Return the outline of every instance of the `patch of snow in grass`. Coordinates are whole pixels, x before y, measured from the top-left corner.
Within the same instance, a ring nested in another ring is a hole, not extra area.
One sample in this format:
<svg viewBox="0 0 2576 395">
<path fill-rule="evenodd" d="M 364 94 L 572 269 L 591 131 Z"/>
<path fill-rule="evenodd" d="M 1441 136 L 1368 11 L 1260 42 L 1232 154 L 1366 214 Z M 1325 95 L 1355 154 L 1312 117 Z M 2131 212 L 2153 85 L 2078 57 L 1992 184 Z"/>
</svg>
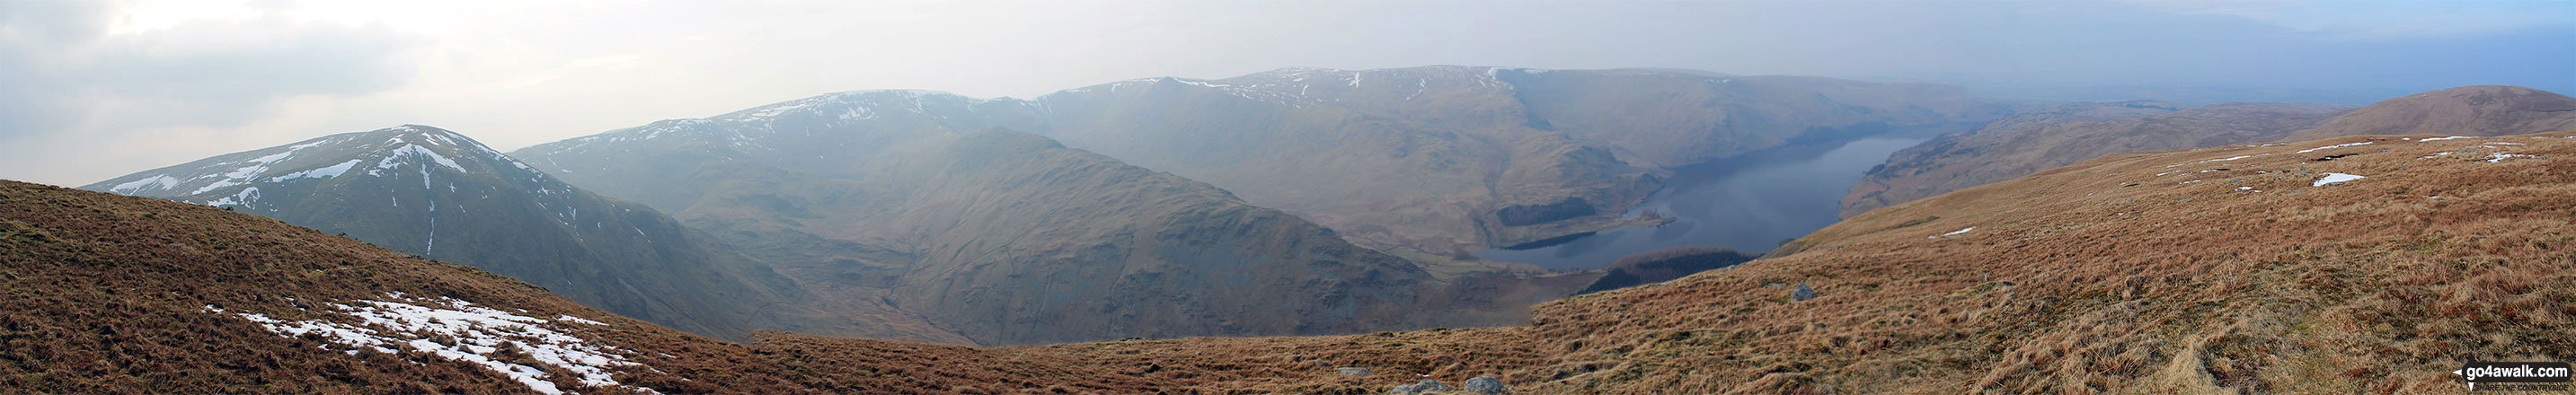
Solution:
<svg viewBox="0 0 2576 395">
<path fill-rule="evenodd" d="M 1972 226 L 1955 231 L 1943 234 L 1936 236 L 1931 236 L 1926 238 L 1936 238 L 1940 237 L 1953 236 L 1965 233 L 1973 230 L 1976 228 Z"/>
<path fill-rule="evenodd" d="M 2484 160 L 2481 162 L 2495 163 L 2504 159 L 2520 157 L 2521 158 L 2537 158 L 2537 156 L 2505 153 L 2492 153 L 2489 159 Z"/>
<path fill-rule="evenodd" d="M 2463 139 L 2478 138 L 2474 136 L 2447 136 L 2449 137 L 2431 138 L 2425 139 L 2420 141 L 2424 142 L 2437 141 L 2459 139 Z"/>
<path fill-rule="evenodd" d="M 2202 161 L 2164 166 L 2167 168 L 2176 167 L 2185 165 L 2214 162 L 2230 161 L 2260 156 L 2268 155 L 2270 154 L 2257 154 L 2253 155 L 2245 155 L 2226 158 L 2205 160 Z"/>
<path fill-rule="evenodd" d="M 2297 151 L 2293 153 L 2305 153 L 2322 150 L 2356 146 L 2372 144 L 2372 142 L 2357 142 L 2355 143 L 2339 144 Z"/>
<path fill-rule="evenodd" d="M 576 381 L 588 387 L 622 386 L 606 369 L 618 366 L 641 366 L 612 351 L 613 347 L 587 344 L 585 339 L 568 334 L 568 330 L 548 326 L 549 320 L 510 313 L 451 298 L 413 299 L 396 292 L 386 296 L 396 301 L 359 300 L 352 304 L 330 303 L 339 312 L 363 321 L 355 324 L 324 320 L 284 321 L 253 313 L 233 313 L 288 338 L 317 333 L 332 343 L 393 354 L 396 346 L 428 353 L 447 359 L 476 364 L 509 377 L 540 393 L 561 394 L 565 391 L 555 386 L 544 369 L 495 359 L 491 354 L 513 347 L 539 363 L 559 367 L 576 375 Z M 551 321 L 603 325 L 597 321 L 565 315 Z M 453 344 L 444 344 L 430 339 L 453 338 Z M 210 304 L 206 311 L 226 313 Z"/>
<path fill-rule="evenodd" d="M 2326 173 L 2325 177 L 2315 181 L 2311 186 L 2322 186 L 2346 182 L 2361 179 L 2366 177 L 2357 175 L 2341 173 Z"/>
</svg>

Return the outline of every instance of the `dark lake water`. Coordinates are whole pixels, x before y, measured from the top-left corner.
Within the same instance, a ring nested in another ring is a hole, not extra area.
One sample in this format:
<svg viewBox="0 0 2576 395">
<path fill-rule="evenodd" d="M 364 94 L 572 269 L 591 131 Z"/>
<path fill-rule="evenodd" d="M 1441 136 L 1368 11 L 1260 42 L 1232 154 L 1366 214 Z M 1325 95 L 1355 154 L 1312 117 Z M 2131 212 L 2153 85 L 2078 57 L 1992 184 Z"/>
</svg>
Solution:
<svg viewBox="0 0 2576 395">
<path fill-rule="evenodd" d="M 1691 245 L 1720 246 L 1757 254 L 1838 221 L 1839 200 L 1853 183 L 1894 152 L 1926 140 L 1910 136 L 1866 138 L 1839 143 L 1793 146 L 1676 168 L 1664 188 L 1650 195 L 1643 204 L 1627 213 L 1631 217 L 1650 209 L 1678 220 L 1661 226 L 1618 228 L 1539 247 L 1515 250 L 1499 248 L 1479 252 L 1475 255 L 1488 260 L 1529 263 L 1552 269 L 1596 269 L 1627 255 L 1664 248 Z"/>
</svg>

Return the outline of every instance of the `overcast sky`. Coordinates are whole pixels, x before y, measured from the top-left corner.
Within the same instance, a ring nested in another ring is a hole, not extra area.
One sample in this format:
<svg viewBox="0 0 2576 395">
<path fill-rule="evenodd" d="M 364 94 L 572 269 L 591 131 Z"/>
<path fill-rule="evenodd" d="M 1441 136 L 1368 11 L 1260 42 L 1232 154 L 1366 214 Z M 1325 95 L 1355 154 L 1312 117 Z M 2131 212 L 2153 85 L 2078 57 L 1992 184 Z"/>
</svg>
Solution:
<svg viewBox="0 0 2576 395">
<path fill-rule="evenodd" d="M 930 89 L 981 97 L 1026 96 L 1116 80 L 1154 76 L 1218 78 L 1283 67 L 1378 68 L 1442 64 L 1569 68 L 1668 67 L 1745 74 L 1786 74 L 1961 84 L 1996 93 L 2072 87 L 2203 87 L 2395 94 L 2471 84 L 2512 84 L 2576 94 L 2576 1 L 2417 1 L 1833 2 L 1581 2 L 705 1 L 238 0 L 94 1 L 0 0 L 0 178 L 74 186 L 142 170 L 328 134 L 412 123 L 446 127 L 505 150 L 665 119 L 699 117 L 822 93 L 866 89 Z"/>
</svg>

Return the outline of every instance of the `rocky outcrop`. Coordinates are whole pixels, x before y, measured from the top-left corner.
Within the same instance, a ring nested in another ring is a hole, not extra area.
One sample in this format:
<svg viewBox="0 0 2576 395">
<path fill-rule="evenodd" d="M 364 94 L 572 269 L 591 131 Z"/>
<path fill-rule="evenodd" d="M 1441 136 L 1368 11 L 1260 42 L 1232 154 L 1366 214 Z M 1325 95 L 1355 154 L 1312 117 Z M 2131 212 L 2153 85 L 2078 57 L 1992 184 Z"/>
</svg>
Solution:
<svg viewBox="0 0 2576 395">
<path fill-rule="evenodd" d="M 1496 395 L 1508 392 L 1508 389 L 1497 379 L 1491 376 L 1479 376 L 1465 381 L 1464 386 L 1464 390 L 1468 392 L 1487 395 Z"/>
<path fill-rule="evenodd" d="M 1456 387 L 1452 387 L 1434 380 L 1426 379 L 1414 384 L 1399 385 L 1390 390 L 1388 394 L 1395 395 L 1419 395 L 1445 391 L 1453 391 L 1458 389 Z"/>
</svg>

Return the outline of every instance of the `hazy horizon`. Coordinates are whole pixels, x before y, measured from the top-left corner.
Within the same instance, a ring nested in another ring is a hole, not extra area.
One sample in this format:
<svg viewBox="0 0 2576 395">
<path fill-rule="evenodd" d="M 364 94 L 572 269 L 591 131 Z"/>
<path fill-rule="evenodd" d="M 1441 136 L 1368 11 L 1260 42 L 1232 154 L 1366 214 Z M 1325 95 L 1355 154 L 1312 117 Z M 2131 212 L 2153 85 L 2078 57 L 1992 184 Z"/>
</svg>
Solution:
<svg viewBox="0 0 2576 395">
<path fill-rule="evenodd" d="M 2576 2 L 2514 1 L 2464 3 L 2259 1 L 1983 2 L 913 2 L 853 4 L 788 1 L 745 3 L 654 2 L 314 2 L 254 1 L 0 2 L 0 123 L 0 178 L 72 186 L 230 152 L 273 146 L 327 134 L 420 123 L 454 130 L 504 150 L 674 118 L 700 117 L 823 93 L 875 89 L 926 89 L 980 97 L 1023 97 L 1118 80 L 1149 77 L 1221 78 L 1286 67 L 1365 69 L 1449 64 L 1560 69 L 1661 68 L 1962 85 L 1992 97 L 2053 100 L 2314 101 L 2353 103 L 2460 85 L 2517 85 L 2567 93 L 2576 88 Z"/>
</svg>

